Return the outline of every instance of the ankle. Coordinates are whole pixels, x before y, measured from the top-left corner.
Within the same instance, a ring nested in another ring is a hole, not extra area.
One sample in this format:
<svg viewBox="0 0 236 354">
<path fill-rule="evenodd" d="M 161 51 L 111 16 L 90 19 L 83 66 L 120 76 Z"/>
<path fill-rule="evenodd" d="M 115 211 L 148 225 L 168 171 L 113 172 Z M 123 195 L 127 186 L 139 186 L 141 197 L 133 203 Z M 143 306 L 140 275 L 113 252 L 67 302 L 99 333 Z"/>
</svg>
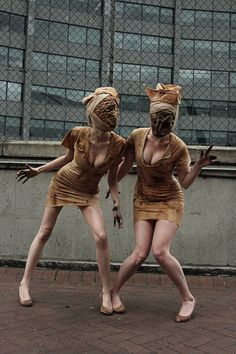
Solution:
<svg viewBox="0 0 236 354">
<path fill-rule="evenodd" d="M 192 295 L 187 297 L 182 298 L 182 302 L 193 302 L 194 301 L 194 297 Z"/>
<path fill-rule="evenodd" d="M 29 288 L 29 282 L 22 280 L 19 284 L 19 286 L 21 286 Z"/>
<path fill-rule="evenodd" d="M 111 295 L 119 295 L 119 290 L 115 289 L 111 289 L 111 293 L 110 291 Z"/>
</svg>

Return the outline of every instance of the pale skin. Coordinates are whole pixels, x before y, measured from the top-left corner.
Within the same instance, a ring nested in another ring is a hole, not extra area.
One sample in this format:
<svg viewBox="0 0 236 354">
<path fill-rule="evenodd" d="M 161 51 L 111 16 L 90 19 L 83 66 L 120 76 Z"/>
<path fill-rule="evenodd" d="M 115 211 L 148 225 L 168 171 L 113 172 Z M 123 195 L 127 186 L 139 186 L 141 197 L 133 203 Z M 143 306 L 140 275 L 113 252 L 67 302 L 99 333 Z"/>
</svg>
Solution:
<svg viewBox="0 0 236 354">
<path fill-rule="evenodd" d="M 134 226 L 135 232 L 135 248 L 129 257 L 122 263 L 116 280 L 111 292 L 113 307 L 118 307 L 122 304 L 119 294 L 121 288 L 128 279 L 134 274 L 136 270 L 145 260 L 151 251 L 154 257 L 159 264 L 176 286 L 179 291 L 181 297 L 182 303 L 179 313 L 182 316 L 187 316 L 192 312 L 194 304 L 194 298 L 190 291 L 183 271 L 178 261 L 170 252 L 170 246 L 178 229 L 178 225 L 167 220 L 141 220 L 136 222 Z M 151 164 L 155 164 L 163 155 L 169 143 L 170 134 L 160 138 L 157 138 L 150 129 L 143 152 L 143 157 L 146 163 Z M 202 167 L 210 165 L 216 157 L 209 154 L 213 146 L 211 146 L 204 152 L 202 152 L 199 158 L 186 174 L 177 170 L 178 179 L 181 186 L 186 189 L 192 184 L 198 175 Z M 128 150 L 124 159 L 119 167 L 118 174 L 118 180 L 121 180 L 130 170 L 133 165 L 135 157 L 132 151 Z"/>
<path fill-rule="evenodd" d="M 102 286 L 102 295 L 103 305 L 108 308 L 112 308 L 110 292 L 110 255 L 107 235 L 103 213 L 100 207 L 89 206 L 80 208 L 84 218 L 89 226 L 95 242 L 97 260 Z M 20 298 L 25 301 L 31 299 L 29 288 L 32 273 L 38 262 L 45 244 L 49 238 L 51 234 L 62 206 L 57 207 L 45 207 L 42 221 L 39 229 L 30 247 L 23 277 L 20 283 L 19 292 Z M 92 127 L 90 131 L 90 137 L 89 162 L 96 167 L 102 164 L 106 157 L 110 142 L 110 131 L 107 127 L 106 131 L 103 125 L 99 125 L 99 122 L 92 122 Z M 23 183 L 43 172 L 47 172 L 61 168 L 72 160 L 74 155 L 73 151 L 68 149 L 65 155 L 61 156 L 42 166 L 35 168 L 27 165 L 27 169 L 17 172 L 17 179 Z M 119 228 L 122 228 L 122 219 L 119 208 L 119 198 L 117 182 L 116 178 L 119 161 L 112 166 L 108 172 L 108 184 L 116 209 L 113 213 L 114 221 L 114 226 L 116 221 Z"/>
</svg>

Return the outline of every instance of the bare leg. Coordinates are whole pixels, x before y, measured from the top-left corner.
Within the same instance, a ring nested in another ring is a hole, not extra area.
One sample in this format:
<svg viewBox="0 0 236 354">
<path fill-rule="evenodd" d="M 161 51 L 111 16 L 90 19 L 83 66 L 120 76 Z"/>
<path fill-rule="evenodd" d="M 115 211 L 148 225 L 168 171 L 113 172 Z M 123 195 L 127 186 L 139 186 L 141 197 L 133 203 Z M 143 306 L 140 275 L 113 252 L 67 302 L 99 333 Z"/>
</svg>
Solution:
<svg viewBox="0 0 236 354">
<path fill-rule="evenodd" d="M 122 304 L 119 296 L 119 292 L 124 283 L 133 275 L 138 267 L 142 264 L 149 254 L 152 242 L 152 238 L 154 227 L 154 223 L 151 221 L 138 221 L 135 225 L 135 233 L 136 243 L 135 247 L 133 251 L 129 257 L 125 259 L 120 268 L 114 285 L 111 292 L 112 296 L 112 301 L 113 307 L 118 308 Z"/>
<path fill-rule="evenodd" d="M 192 311 L 194 304 L 193 300 L 193 296 L 190 291 L 188 287 L 187 281 L 180 264 L 175 257 L 170 254 L 170 246 L 178 228 L 177 224 L 165 220 L 161 220 L 156 223 L 154 233 L 152 247 L 153 254 L 155 258 L 169 277 L 175 284 L 179 291 L 182 299 L 182 306 L 180 312 L 181 316 L 187 316 Z"/>
<path fill-rule="evenodd" d="M 104 219 L 102 211 L 100 207 L 94 207 L 90 206 L 81 208 L 82 214 L 83 212 L 84 217 L 90 228 L 96 244 L 96 254 L 99 271 L 100 276 L 102 284 L 103 305 L 107 308 L 112 309 L 111 299 L 110 294 L 110 254 L 107 235 L 105 227 Z"/>
<path fill-rule="evenodd" d="M 23 277 L 20 283 L 19 294 L 21 300 L 26 301 L 31 299 L 29 291 L 29 286 L 32 273 L 34 268 L 38 262 L 44 246 L 50 236 L 58 216 L 62 208 L 63 207 L 45 207 L 44 213 L 41 225 L 38 232 L 35 237 L 30 247 L 28 255 L 25 269 Z"/>
</svg>

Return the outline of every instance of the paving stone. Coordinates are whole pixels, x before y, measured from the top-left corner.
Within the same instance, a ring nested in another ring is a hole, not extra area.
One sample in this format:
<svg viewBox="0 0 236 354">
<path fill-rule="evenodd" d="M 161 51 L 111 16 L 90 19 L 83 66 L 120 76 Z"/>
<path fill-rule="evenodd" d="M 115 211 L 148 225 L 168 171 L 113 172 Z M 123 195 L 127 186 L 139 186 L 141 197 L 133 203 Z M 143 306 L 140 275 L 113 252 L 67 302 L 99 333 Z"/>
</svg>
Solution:
<svg viewBox="0 0 236 354">
<path fill-rule="evenodd" d="M 178 324 L 173 321 L 178 310 L 181 302 L 176 289 L 164 274 L 150 274 L 138 273 L 123 287 L 121 295 L 128 311 L 123 315 L 115 314 L 111 316 L 104 316 L 98 311 L 100 304 L 99 296 L 101 285 L 99 274 L 95 271 L 86 272 L 43 269 L 39 268 L 35 269 L 31 286 L 31 291 L 34 301 L 34 306 L 30 308 L 21 307 L 18 302 L 18 284 L 23 272 L 21 268 L 5 268 L 0 268 L 0 354 L 99 354 L 103 353 L 116 354 L 142 353 L 155 354 L 236 354 L 236 314 L 235 295 L 236 281 L 231 277 L 187 276 L 188 283 L 198 301 L 194 319 L 186 323 Z M 115 279 L 117 272 L 112 272 L 112 283 Z"/>
</svg>

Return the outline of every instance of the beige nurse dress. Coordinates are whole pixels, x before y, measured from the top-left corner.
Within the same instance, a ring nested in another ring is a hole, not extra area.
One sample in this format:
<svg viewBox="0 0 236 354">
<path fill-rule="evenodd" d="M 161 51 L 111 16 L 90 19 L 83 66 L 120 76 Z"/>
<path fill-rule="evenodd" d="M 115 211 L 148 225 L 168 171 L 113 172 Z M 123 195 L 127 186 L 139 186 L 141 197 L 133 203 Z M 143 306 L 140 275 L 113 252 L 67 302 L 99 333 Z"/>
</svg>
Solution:
<svg viewBox="0 0 236 354">
<path fill-rule="evenodd" d="M 99 189 L 98 185 L 103 175 L 111 168 L 112 164 L 122 157 L 126 144 L 125 139 L 113 132 L 111 132 L 111 139 L 107 154 L 103 164 L 98 167 L 94 167 L 88 160 L 90 127 L 75 127 L 66 135 L 61 144 L 74 152 L 74 156 L 73 160 L 64 166 L 55 174 L 50 183 L 46 200 L 46 205 L 51 207 L 69 205 L 74 205 L 80 207 L 95 205 L 99 205 L 98 195 Z"/>
<path fill-rule="evenodd" d="M 183 216 L 184 202 L 184 198 L 183 193 L 177 180 L 173 174 L 174 168 L 178 171 L 189 172 L 190 157 L 185 143 L 173 133 L 170 134 L 170 141 L 161 159 L 156 163 L 152 165 L 145 163 L 143 156 L 143 151 L 150 128 L 140 128 L 134 130 L 129 137 L 127 141 L 127 148 L 132 149 L 135 155 L 135 159 L 137 164 L 137 179 L 134 196 L 134 218 L 135 222 L 139 220 L 168 220 L 179 225 Z"/>
</svg>

